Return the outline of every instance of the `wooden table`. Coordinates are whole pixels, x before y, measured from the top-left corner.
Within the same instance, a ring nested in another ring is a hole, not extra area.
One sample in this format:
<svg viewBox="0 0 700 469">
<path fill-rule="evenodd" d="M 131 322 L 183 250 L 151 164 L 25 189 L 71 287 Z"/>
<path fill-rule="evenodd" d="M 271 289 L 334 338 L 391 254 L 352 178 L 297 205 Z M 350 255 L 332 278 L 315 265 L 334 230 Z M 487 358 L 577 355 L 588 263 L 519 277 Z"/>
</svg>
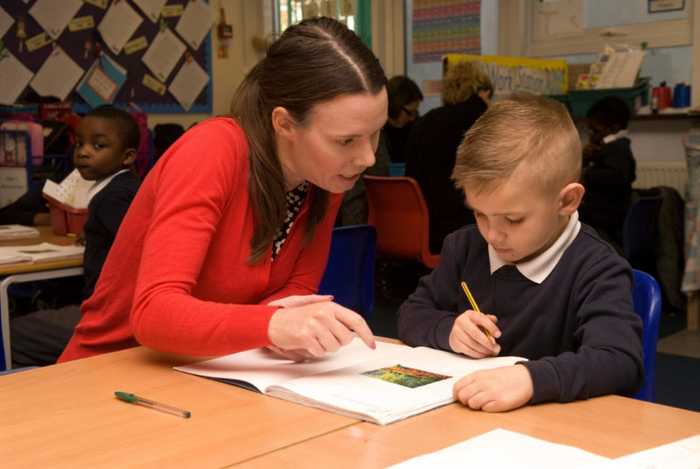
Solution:
<svg viewBox="0 0 700 469">
<path fill-rule="evenodd" d="M 18 468 L 88 468 L 107 467 L 200 468 L 221 467 L 247 460 L 356 423 L 353 419 L 297 405 L 225 384 L 175 371 L 171 367 L 195 360 L 164 355 L 140 347 L 0 377 L 0 465 L 3 469 Z M 193 417 L 186 419 L 117 400 L 113 395 L 118 389 L 191 411 Z"/>
<path fill-rule="evenodd" d="M 455 444 L 496 428 L 511 430 L 553 442 L 574 446 L 608 457 L 616 457 L 646 449 L 700 433 L 700 413 L 635 400 L 618 396 L 608 396 L 589 400 L 563 404 L 548 404 L 521 408 L 515 411 L 499 414 L 472 411 L 457 403 L 383 427 L 363 422 L 247 461 L 239 467 L 254 468 L 278 468 L 331 467 L 335 469 L 348 468 L 380 468 Z"/>
<path fill-rule="evenodd" d="M 475 412 L 454 404 L 384 427 L 283 401 L 222 383 L 174 371 L 170 367 L 195 361 L 191 358 L 165 355 L 139 347 L 131 349 L 0 377 L 0 466 L 4 468 L 49 467 L 53 468 L 138 467 L 216 468 L 236 466 L 258 468 L 367 468 L 382 467 L 459 442 L 498 427 L 581 448 L 611 458 L 681 439 L 700 432 L 700 414 L 616 396 L 609 396 L 576 403 L 539 405 L 501 414 Z M 113 397 L 118 389 L 191 411 L 192 419 L 185 419 L 136 405 L 126 404 Z"/>
<path fill-rule="evenodd" d="M 0 351 L 0 370 L 11 369 L 11 355 L 8 288 L 11 284 L 80 275 L 84 272 L 82 268 L 83 258 L 30 263 L 20 263 L 0 265 L 0 277 L 4 277 L 0 283 L 0 330 L 2 334 L 2 347 Z M 51 226 L 38 227 L 40 234 L 39 238 L 20 239 L 8 241 L 0 241 L 0 246 L 32 245 L 47 242 L 60 245 L 69 245 L 74 243 L 77 238 L 53 234 Z"/>
</svg>

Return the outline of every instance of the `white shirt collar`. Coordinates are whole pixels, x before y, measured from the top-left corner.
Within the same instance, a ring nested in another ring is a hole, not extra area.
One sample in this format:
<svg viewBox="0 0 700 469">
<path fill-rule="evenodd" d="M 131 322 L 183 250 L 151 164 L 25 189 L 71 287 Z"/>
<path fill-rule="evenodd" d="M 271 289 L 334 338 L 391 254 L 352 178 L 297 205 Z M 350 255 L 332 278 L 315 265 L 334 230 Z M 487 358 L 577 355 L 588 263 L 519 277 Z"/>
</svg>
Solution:
<svg viewBox="0 0 700 469">
<path fill-rule="evenodd" d="M 617 132 L 618 133 L 608 135 L 603 138 L 603 143 L 607 144 L 619 139 L 627 136 L 629 132 L 625 129 L 623 129 Z"/>
<path fill-rule="evenodd" d="M 514 265 L 522 275 L 534 282 L 540 284 L 544 281 L 556 266 L 564 252 L 572 243 L 580 231 L 581 225 L 578 219 L 578 214 L 576 211 L 570 218 L 565 229 L 556 241 L 545 251 L 533 259 L 520 263 Z M 488 245 L 488 250 L 491 274 L 503 266 L 509 264 L 501 259 L 491 245 Z"/>
<path fill-rule="evenodd" d="M 88 190 L 88 202 L 98 193 L 108 185 L 116 176 L 130 170 L 128 169 L 122 169 L 111 175 L 99 181 L 96 181 Z"/>
</svg>

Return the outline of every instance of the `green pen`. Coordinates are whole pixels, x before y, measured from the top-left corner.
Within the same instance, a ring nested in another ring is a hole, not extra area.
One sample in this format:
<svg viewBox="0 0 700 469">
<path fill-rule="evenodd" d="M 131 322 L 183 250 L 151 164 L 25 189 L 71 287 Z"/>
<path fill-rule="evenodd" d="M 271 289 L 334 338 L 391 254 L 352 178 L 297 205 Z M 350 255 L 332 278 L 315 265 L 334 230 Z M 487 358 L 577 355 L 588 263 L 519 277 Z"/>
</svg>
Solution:
<svg viewBox="0 0 700 469">
<path fill-rule="evenodd" d="M 191 412 L 186 410 L 180 409 L 175 407 L 160 403 L 138 396 L 134 394 L 116 390 L 115 395 L 118 399 L 128 403 L 137 404 L 184 418 L 191 418 Z"/>
</svg>

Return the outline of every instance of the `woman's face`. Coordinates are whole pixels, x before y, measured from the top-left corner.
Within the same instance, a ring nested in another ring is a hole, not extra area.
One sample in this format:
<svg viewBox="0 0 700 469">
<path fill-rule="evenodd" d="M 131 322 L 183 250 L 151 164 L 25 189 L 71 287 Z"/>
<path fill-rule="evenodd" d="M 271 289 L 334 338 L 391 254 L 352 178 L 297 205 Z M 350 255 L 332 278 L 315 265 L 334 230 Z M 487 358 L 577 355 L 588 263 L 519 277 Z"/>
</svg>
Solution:
<svg viewBox="0 0 700 469">
<path fill-rule="evenodd" d="M 339 96 L 328 101 L 320 103 L 313 107 L 304 125 L 290 121 L 291 117 L 281 108 L 276 108 L 273 112 L 273 123 L 275 127 L 279 155 L 288 189 L 293 188 L 305 180 L 332 193 L 341 193 L 351 189 L 366 168 L 373 165 L 380 132 L 387 118 L 387 91 L 383 89 L 377 95 L 366 93 Z M 282 112 L 281 117 L 275 116 L 275 112 Z"/>
</svg>

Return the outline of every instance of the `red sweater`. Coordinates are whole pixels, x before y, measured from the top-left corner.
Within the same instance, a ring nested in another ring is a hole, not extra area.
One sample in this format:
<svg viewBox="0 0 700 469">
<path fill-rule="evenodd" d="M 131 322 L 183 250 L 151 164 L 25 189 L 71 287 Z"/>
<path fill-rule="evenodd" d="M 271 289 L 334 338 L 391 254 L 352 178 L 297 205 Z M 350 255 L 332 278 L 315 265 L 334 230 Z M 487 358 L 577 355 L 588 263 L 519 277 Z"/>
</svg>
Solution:
<svg viewBox="0 0 700 469">
<path fill-rule="evenodd" d="M 242 129 L 230 118 L 214 118 L 196 126 L 175 143 L 152 170 L 142 185 L 123 222 L 108 256 L 92 296 L 82 304 L 82 318 L 58 362 L 104 353 L 141 344 L 161 351 L 200 356 L 225 354 L 269 345 L 268 322 L 278 308 L 265 305 L 273 299 L 295 294 L 308 294 L 316 292 L 327 261 L 331 232 L 342 196 L 333 194 L 327 215 L 317 227 L 312 242 L 306 244 L 303 239 L 309 216 L 309 202 L 316 188 L 307 197 L 283 247 L 273 262 L 269 251 L 262 262 L 252 265 L 248 263 L 254 220 L 248 193 L 248 147 Z"/>
</svg>

